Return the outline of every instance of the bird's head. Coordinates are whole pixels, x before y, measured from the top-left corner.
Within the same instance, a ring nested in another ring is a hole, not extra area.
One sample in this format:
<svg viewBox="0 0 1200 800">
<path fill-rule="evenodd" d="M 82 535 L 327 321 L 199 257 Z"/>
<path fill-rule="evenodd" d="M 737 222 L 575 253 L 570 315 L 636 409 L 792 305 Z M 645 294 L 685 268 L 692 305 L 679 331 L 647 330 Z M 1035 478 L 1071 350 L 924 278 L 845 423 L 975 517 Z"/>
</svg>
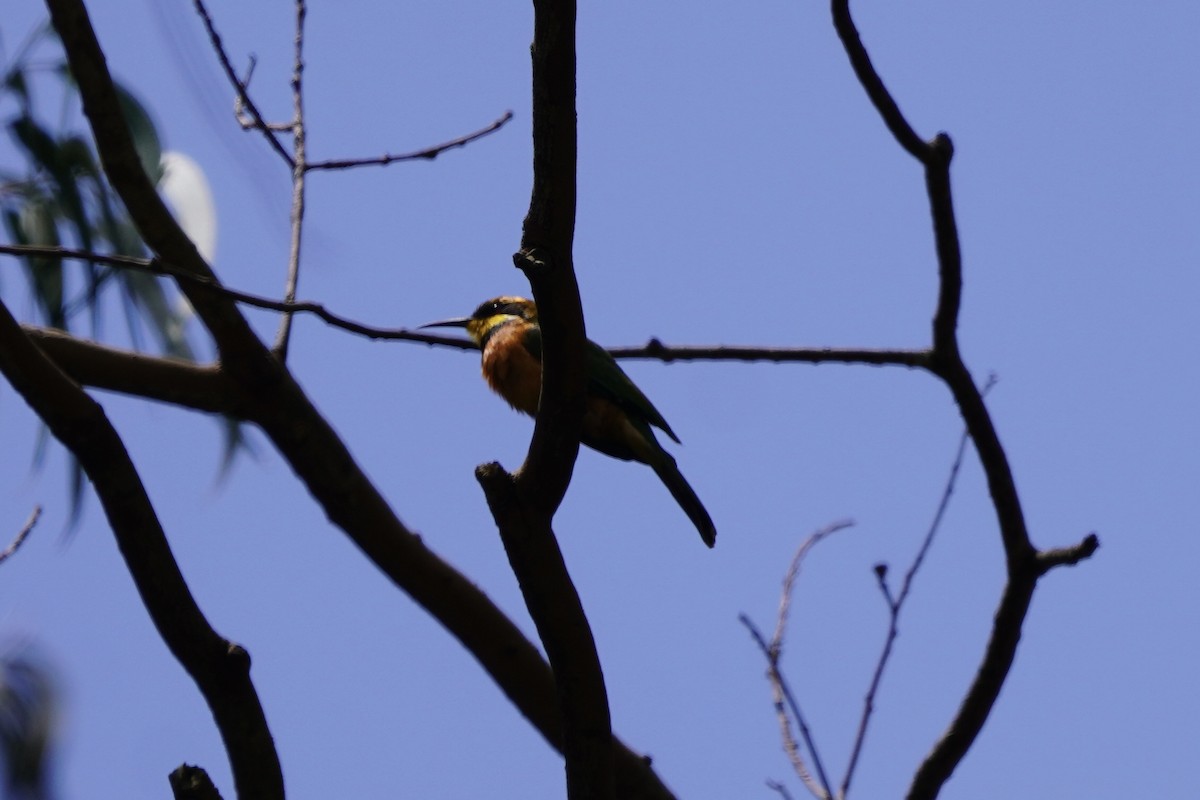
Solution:
<svg viewBox="0 0 1200 800">
<path fill-rule="evenodd" d="M 475 343 L 481 343 L 491 331 L 502 325 L 518 321 L 536 325 L 538 320 L 536 306 L 532 300 L 513 296 L 502 296 L 485 301 L 468 317 L 451 318 L 423 325 L 419 328 L 442 327 L 464 327 Z"/>
</svg>

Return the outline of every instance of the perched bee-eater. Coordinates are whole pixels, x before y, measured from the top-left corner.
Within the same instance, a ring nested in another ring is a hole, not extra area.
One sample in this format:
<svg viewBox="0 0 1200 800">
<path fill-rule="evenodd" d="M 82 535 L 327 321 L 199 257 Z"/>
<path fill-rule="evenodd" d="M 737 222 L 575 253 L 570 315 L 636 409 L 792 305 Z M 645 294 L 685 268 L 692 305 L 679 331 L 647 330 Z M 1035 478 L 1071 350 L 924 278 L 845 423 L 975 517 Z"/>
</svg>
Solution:
<svg viewBox="0 0 1200 800">
<path fill-rule="evenodd" d="M 689 517 L 709 548 L 715 544 L 716 529 L 704 506 L 680 472 L 673 457 L 658 442 L 650 426 L 658 427 L 676 442 L 680 441 L 665 420 L 606 350 L 590 341 L 586 341 L 587 393 L 581 438 L 582 443 L 611 457 L 645 463 L 653 469 Z M 470 317 L 447 319 L 421 327 L 463 327 L 482 350 L 482 373 L 489 386 L 514 408 L 529 415 L 536 416 L 541 388 L 541 336 L 535 303 L 525 298 L 505 296 L 483 302 Z"/>
</svg>

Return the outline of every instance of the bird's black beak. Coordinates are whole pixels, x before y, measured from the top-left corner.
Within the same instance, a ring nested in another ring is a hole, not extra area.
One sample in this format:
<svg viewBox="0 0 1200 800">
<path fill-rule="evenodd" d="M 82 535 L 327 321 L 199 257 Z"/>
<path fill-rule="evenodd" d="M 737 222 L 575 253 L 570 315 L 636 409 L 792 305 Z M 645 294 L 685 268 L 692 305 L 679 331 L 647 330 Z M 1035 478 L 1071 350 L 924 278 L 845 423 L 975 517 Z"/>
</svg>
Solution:
<svg viewBox="0 0 1200 800">
<path fill-rule="evenodd" d="M 419 326 L 418 329 L 423 329 L 435 327 L 454 327 L 467 328 L 471 321 L 471 317 L 459 317 L 457 318 L 452 318 L 429 323 Z"/>
</svg>

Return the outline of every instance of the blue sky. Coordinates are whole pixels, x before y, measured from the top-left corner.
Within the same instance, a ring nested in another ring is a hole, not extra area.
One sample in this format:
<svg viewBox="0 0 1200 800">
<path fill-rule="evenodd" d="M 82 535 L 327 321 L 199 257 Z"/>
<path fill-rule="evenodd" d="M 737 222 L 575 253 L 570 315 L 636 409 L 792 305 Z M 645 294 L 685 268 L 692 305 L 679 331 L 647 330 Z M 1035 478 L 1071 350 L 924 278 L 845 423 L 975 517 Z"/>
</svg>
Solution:
<svg viewBox="0 0 1200 800">
<path fill-rule="evenodd" d="M 922 136 L 948 130 L 957 145 L 953 176 L 965 261 L 962 348 L 977 379 L 1000 376 L 989 400 L 1038 546 L 1065 546 L 1096 530 L 1103 546 L 1092 562 L 1050 575 L 1038 589 L 1012 675 L 985 730 L 942 795 L 947 798 L 1193 796 L 1200 786 L 1188 763 L 1195 741 L 1199 537 L 1196 302 L 1200 295 L 1200 6 L 1184 2 L 1090 4 L 857 3 L 856 18 L 878 68 Z M 796 546 L 813 530 L 847 516 L 858 522 L 810 556 L 798 587 L 785 662 L 832 773 L 840 775 L 887 620 L 870 567 L 907 565 L 933 515 L 962 425 L 946 391 L 929 376 L 897 369 L 633 362 L 627 368 L 686 443 L 673 451 L 721 531 L 711 553 L 648 469 L 584 452 L 555 528 L 596 632 L 617 730 L 682 798 L 771 798 L 765 778 L 795 782 L 781 753 L 762 662 L 736 615 L 772 625 L 780 579 Z M 694 4 L 588 3 L 579 11 L 579 199 L 576 262 L 590 337 L 600 342 L 912 347 L 927 342 L 937 280 L 921 171 L 891 140 L 853 78 L 822 3 Z M 240 460 L 221 484 L 218 425 L 186 411 L 99 395 L 134 457 L 195 595 L 217 629 L 248 647 L 292 797 L 562 797 L 562 764 L 455 642 L 361 558 L 256 433 L 260 458 Z M 417 149 L 478 129 L 512 108 L 515 120 L 496 135 L 431 162 L 311 176 L 301 295 L 366 323 L 398 327 L 466 313 L 487 296 L 528 291 L 512 262 L 530 189 L 528 50 L 532 10 L 524 5 L 418 3 L 310 7 L 306 76 L 310 158 L 366 156 Z M 58 535 L 68 514 L 62 452 L 31 472 L 37 426 L 17 395 L 0 388 L 0 530 L 16 531 L 36 502 L 47 508 L 42 524 L 0 577 L 0 637 L 35 640 L 56 666 L 66 697 L 60 783 L 63 797 L 162 797 L 179 762 L 202 763 L 232 796 L 221 744 L 199 695 L 154 634 L 93 498 L 69 544 Z M 518 465 L 532 427 L 486 391 L 473 354 L 362 340 L 301 318 L 292 344 L 291 367 L 406 523 L 532 632 L 472 469 L 483 460 Z M 279 297 L 286 265 L 289 176 L 274 154 L 231 122 L 229 91 L 188 8 L 130 0 L 92 5 L 111 69 L 151 107 L 170 147 L 199 161 L 212 185 L 220 221 L 216 269 L 228 285 Z M 974 454 L 907 609 L 852 795 L 895 798 L 950 717 L 977 664 L 1003 580 L 1001 546 Z M 291 4 L 213 3 L 212 11 L 237 65 L 258 54 L 253 94 L 271 119 L 289 115 Z M 1 31 L 9 47 L 43 15 L 38 3 L 12 0 Z M 10 260 L 3 273 L 4 301 L 27 318 L 31 309 Z M 274 317 L 247 311 L 265 337 L 274 333 Z"/>
</svg>

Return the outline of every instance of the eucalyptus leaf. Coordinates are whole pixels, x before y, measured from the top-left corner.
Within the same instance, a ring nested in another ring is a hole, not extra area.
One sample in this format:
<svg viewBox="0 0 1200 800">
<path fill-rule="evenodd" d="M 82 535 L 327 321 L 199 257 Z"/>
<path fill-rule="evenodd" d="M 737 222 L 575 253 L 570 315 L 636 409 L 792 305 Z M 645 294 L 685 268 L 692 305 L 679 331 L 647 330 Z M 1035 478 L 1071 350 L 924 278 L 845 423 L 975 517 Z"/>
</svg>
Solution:
<svg viewBox="0 0 1200 800">
<path fill-rule="evenodd" d="M 148 112 L 132 93 L 119 83 L 114 83 L 121 109 L 143 168 L 152 183 L 157 184 L 161 178 L 162 144 L 156 128 Z"/>
<path fill-rule="evenodd" d="M 27 152 L 34 163 L 50 175 L 57 189 L 54 196 L 61 213 L 75 230 L 78 243 L 81 248 L 88 251 L 93 250 L 93 240 L 91 228 L 85 212 L 83 201 L 70 160 L 71 152 L 70 147 L 65 151 L 60 143 L 31 117 L 24 115 L 10 123 L 10 129 Z M 91 271 L 95 273 L 95 264 L 89 264 Z"/>
<path fill-rule="evenodd" d="M 67 323 L 64 307 L 64 280 L 62 259 L 54 256 L 29 256 L 23 259 L 28 272 L 36 301 L 43 311 L 47 324 L 54 328 L 66 329 Z M 20 211 L 16 234 L 20 244 L 55 247 L 61 244 L 54 215 L 47 203 L 34 199 L 27 202 Z"/>
<path fill-rule="evenodd" d="M 4 766 L 0 796 L 35 800 L 50 797 L 51 758 L 57 736 L 58 718 L 58 690 L 47 666 L 29 652 L 6 652 L 0 656 L 0 761 Z"/>
<path fill-rule="evenodd" d="M 19 98 L 23 112 L 26 114 L 30 113 L 31 98 L 28 85 L 25 76 L 24 71 L 18 67 L 14 67 L 5 77 L 3 83 L 5 89 L 13 93 Z"/>
<path fill-rule="evenodd" d="M 128 292 L 145 314 L 152 330 L 159 338 L 159 344 L 168 355 L 194 361 L 194 354 L 185 332 L 186 319 L 172 307 L 166 296 L 162 281 L 156 276 L 134 271 L 126 271 L 121 274 L 122 281 Z"/>
</svg>

